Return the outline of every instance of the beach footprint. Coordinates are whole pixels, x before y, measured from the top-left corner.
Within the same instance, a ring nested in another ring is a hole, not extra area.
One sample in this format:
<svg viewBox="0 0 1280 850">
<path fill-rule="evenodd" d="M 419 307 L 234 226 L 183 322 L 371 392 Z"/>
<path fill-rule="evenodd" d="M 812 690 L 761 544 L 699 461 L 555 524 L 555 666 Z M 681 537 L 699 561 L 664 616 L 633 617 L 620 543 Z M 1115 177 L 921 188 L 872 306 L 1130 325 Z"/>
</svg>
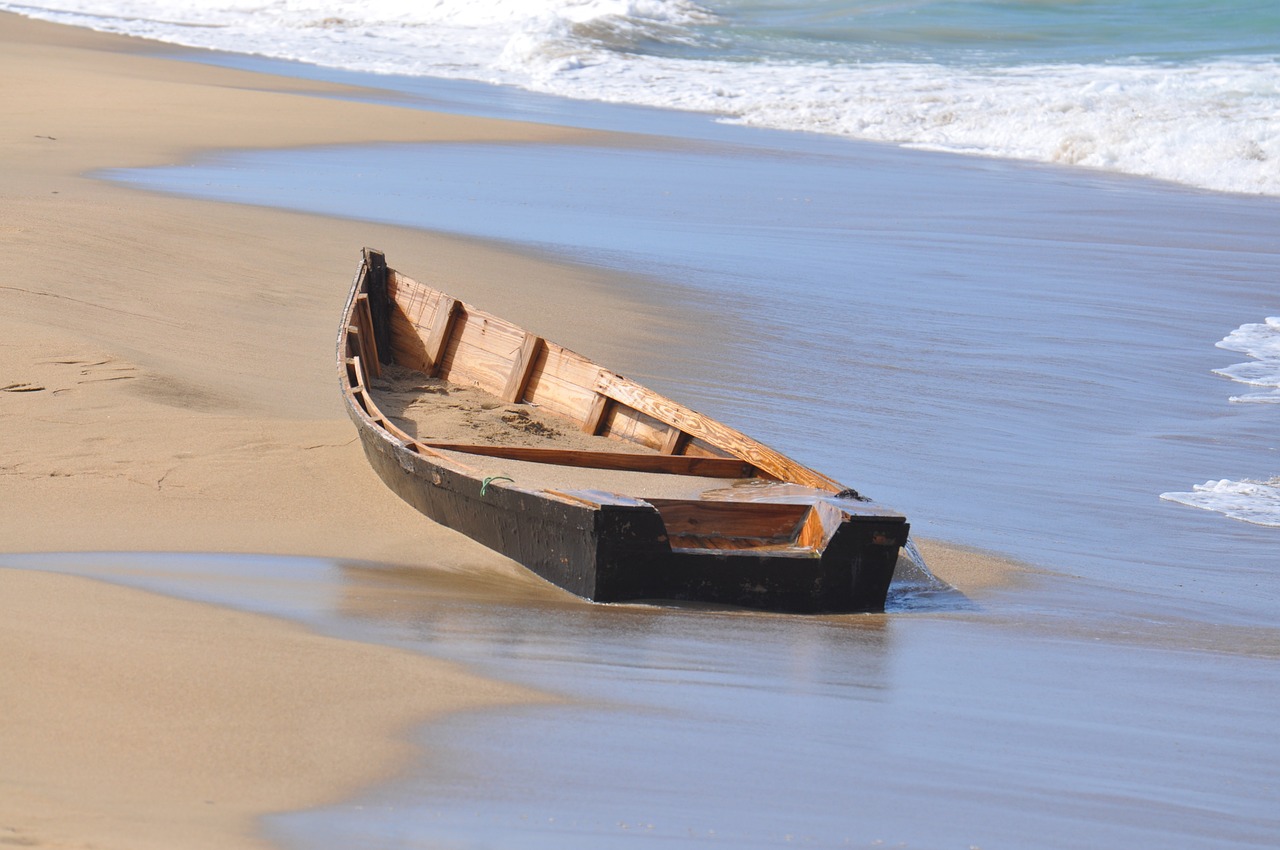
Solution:
<svg viewBox="0 0 1280 850">
<path fill-rule="evenodd" d="M 0 392 L 23 394 L 46 393 L 57 396 L 84 384 L 131 380 L 137 378 L 137 367 L 112 357 L 59 357 L 53 359 L 39 360 L 22 369 L 25 374 L 19 379 L 8 378 L 6 383 L 0 386 Z"/>
<path fill-rule="evenodd" d="M 104 358 L 69 358 L 46 361 L 46 364 L 56 367 L 63 367 L 74 373 L 72 379 L 76 385 L 95 383 L 133 380 L 137 378 L 137 367 L 109 356 Z"/>
</svg>

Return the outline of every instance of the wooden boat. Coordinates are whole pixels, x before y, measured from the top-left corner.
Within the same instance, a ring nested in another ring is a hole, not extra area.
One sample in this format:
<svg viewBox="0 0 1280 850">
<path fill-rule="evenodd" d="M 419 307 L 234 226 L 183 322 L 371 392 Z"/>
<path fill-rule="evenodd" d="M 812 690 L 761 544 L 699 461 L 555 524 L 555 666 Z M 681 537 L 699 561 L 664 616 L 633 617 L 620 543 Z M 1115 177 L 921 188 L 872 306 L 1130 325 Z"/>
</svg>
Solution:
<svg viewBox="0 0 1280 850">
<path fill-rule="evenodd" d="M 365 248 L 340 325 L 336 355 L 343 397 L 373 468 L 394 492 L 429 517 L 509 557 L 556 585 L 594 602 L 679 600 L 791 612 L 881 612 L 900 549 L 909 536 L 905 517 L 879 507 L 840 483 L 548 340 L 390 269 L 381 253 Z M 468 416 L 488 433 L 471 440 L 433 433 L 432 410 L 467 408 L 451 396 L 456 393 L 485 393 Z M 526 432 L 523 446 L 475 420 L 488 411 Z M 561 444 L 571 434 L 599 444 L 589 449 Z M 413 422 L 414 409 L 428 419 Z"/>
</svg>

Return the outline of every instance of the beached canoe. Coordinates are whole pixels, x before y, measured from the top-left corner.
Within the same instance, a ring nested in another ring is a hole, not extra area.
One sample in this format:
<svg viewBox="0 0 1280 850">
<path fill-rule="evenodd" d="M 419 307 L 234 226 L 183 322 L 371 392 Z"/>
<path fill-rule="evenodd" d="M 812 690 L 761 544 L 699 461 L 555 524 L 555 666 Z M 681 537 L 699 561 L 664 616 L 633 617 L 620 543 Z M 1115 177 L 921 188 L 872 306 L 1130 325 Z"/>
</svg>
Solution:
<svg viewBox="0 0 1280 850">
<path fill-rule="evenodd" d="M 677 600 L 792 612 L 881 612 L 908 525 L 903 516 L 876 505 L 838 482 L 546 339 L 388 268 L 381 253 L 365 248 L 340 325 L 336 355 L 343 397 L 374 470 L 393 491 L 432 520 L 459 531 L 580 597 L 600 602 Z"/>
</svg>

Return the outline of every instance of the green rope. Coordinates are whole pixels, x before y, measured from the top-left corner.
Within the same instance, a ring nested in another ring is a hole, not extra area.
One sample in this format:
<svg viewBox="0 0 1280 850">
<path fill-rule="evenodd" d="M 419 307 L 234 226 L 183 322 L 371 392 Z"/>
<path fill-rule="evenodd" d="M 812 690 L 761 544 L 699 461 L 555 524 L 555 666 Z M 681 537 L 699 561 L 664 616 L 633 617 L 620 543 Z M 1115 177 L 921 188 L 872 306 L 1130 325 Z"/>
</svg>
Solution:
<svg viewBox="0 0 1280 850">
<path fill-rule="evenodd" d="M 482 497 L 485 495 L 488 487 L 491 482 L 499 480 L 505 480 L 514 483 L 513 479 L 508 476 L 490 476 L 483 479 L 482 485 L 480 493 Z"/>
</svg>

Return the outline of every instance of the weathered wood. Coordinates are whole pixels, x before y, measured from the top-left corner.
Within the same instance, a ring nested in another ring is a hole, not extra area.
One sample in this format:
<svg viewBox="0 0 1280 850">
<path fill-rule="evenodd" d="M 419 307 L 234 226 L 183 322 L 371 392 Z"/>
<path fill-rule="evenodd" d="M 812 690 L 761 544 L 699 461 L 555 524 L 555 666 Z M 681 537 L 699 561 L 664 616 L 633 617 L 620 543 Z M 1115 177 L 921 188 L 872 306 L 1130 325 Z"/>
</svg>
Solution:
<svg viewBox="0 0 1280 850">
<path fill-rule="evenodd" d="M 670 534 L 754 540 L 763 543 L 793 543 L 809 509 L 809 505 L 799 504 L 756 502 L 728 502 L 697 500 L 650 499 L 649 502 L 657 508 Z"/>
<path fill-rule="evenodd" d="M 345 345 L 344 350 L 348 358 L 358 356 L 362 356 L 362 349 L 358 326 L 350 323 L 345 330 Z"/>
<path fill-rule="evenodd" d="M 338 330 L 337 359 L 343 398 L 371 465 L 392 490 L 427 516 L 513 559 L 564 589 L 594 601 L 682 600 L 796 612 L 882 611 L 899 549 L 908 539 L 905 518 L 866 502 L 849 502 L 839 484 L 708 418 L 599 367 L 586 358 L 385 267 L 381 254 L 366 250 Z M 388 361 L 480 386 L 511 401 L 535 403 L 591 432 L 650 446 L 670 453 L 585 452 L 548 448 L 420 442 L 380 411 L 366 387 L 379 363 Z M 554 490 L 488 479 L 484 463 L 467 464 L 468 455 L 647 473 L 698 475 L 735 483 L 711 485 L 699 499 L 647 499 L 590 490 Z M 766 486 L 735 486 L 737 478 L 780 478 Z M 385 288 L 387 304 L 373 297 L 376 288 Z M 378 327 L 386 323 L 391 339 L 384 342 Z"/>
<path fill-rule="evenodd" d="M 524 344 L 525 332 L 517 326 L 464 304 L 455 318 L 450 340 L 441 356 L 440 377 L 461 385 L 475 386 L 495 396 L 501 396 L 508 382 L 512 361 L 512 351 L 517 350 Z"/>
<path fill-rule="evenodd" d="M 612 373 L 603 373 L 596 386 L 597 392 L 691 435 L 702 438 L 735 456 L 747 461 L 766 474 L 779 480 L 790 481 L 830 492 L 840 492 L 846 488 L 834 480 L 802 465 L 735 430 L 680 405 L 632 381 Z"/>
<path fill-rule="evenodd" d="M 538 405 L 547 411 L 581 423 L 591 409 L 596 397 L 594 386 L 601 368 L 584 357 L 550 341 L 545 341 L 525 393 L 525 400 Z"/>
<path fill-rule="evenodd" d="M 597 393 L 593 402 L 582 425 L 582 431 L 593 436 L 599 434 L 604 419 L 610 402 L 607 396 Z"/>
<path fill-rule="evenodd" d="M 429 328 L 433 323 L 443 300 L 448 297 L 445 293 L 423 284 L 393 269 L 388 269 L 388 280 L 387 289 L 389 298 L 395 305 L 398 311 L 414 328 Z"/>
<path fill-rule="evenodd" d="M 391 362 L 390 302 L 387 290 L 387 270 L 384 254 L 365 248 L 364 255 L 365 278 L 364 293 L 368 296 L 374 342 L 374 352 L 381 352 L 386 362 Z M 370 366 L 370 371 L 376 374 L 380 371 L 377 366 Z"/>
<path fill-rule="evenodd" d="M 361 356 L 357 355 L 349 358 L 351 370 L 356 379 L 352 382 L 354 389 L 363 394 L 368 384 L 367 377 Z"/>
<path fill-rule="evenodd" d="M 690 437 L 684 443 L 681 453 L 688 456 L 715 457 L 731 457 L 728 453 L 702 439 Z"/>
<path fill-rule="evenodd" d="M 789 541 L 764 541 L 752 538 L 738 538 L 672 534 L 669 538 L 673 549 L 683 550 L 687 553 L 727 555 L 731 554 L 748 556 L 765 554 L 772 557 L 788 556 L 793 557 L 817 557 L 813 551 L 799 547 Z"/>
<path fill-rule="evenodd" d="M 429 333 L 425 339 L 423 350 L 424 367 L 422 371 L 432 376 L 440 373 L 445 350 L 451 338 L 454 325 L 462 303 L 450 297 L 446 297 L 439 307 L 431 324 Z"/>
<path fill-rule="evenodd" d="M 818 502 L 810 507 L 796 539 L 796 545 L 821 552 L 838 528 L 843 517 L 840 511 L 826 502 Z"/>
<path fill-rule="evenodd" d="M 607 505 L 614 506 L 649 508 L 648 503 L 642 500 L 599 490 L 548 490 L 547 492 L 576 502 L 594 507 L 599 507 Z"/>
<path fill-rule="evenodd" d="M 678 428 L 671 427 L 668 431 L 667 437 L 661 449 L 662 454 L 667 455 L 675 455 L 679 454 L 683 444 L 688 441 L 688 435 Z"/>
<path fill-rule="evenodd" d="M 431 331 L 450 298 L 444 293 L 426 286 L 392 269 L 388 269 L 388 294 L 393 306 L 391 310 L 392 358 L 394 363 L 433 375 L 439 360 L 439 352 L 433 361 L 427 349 Z"/>
<path fill-rule="evenodd" d="M 671 429 L 666 423 L 624 404 L 612 403 L 601 427 L 599 433 L 610 438 L 646 447 L 654 451 L 661 452 L 666 444 Z"/>
<path fill-rule="evenodd" d="M 750 478 L 754 471 L 750 464 L 735 458 L 717 458 L 574 450 L 482 444 L 461 444 L 427 441 L 422 444 L 435 449 L 513 460 L 573 467 L 732 479 Z"/>
<path fill-rule="evenodd" d="M 522 344 L 515 357 L 507 383 L 500 397 L 504 401 L 508 403 L 517 403 L 521 401 L 536 364 L 539 352 L 543 344 L 542 338 L 532 333 L 526 333 Z"/>
<path fill-rule="evenodd" d="M 361 293 L 356 299 L 354 312 L 356 317 L 360 352 L 373 377 L 381 377 L 381 361 L 379 354 L 377 339 L 368 293 Z"/>
</svg>

